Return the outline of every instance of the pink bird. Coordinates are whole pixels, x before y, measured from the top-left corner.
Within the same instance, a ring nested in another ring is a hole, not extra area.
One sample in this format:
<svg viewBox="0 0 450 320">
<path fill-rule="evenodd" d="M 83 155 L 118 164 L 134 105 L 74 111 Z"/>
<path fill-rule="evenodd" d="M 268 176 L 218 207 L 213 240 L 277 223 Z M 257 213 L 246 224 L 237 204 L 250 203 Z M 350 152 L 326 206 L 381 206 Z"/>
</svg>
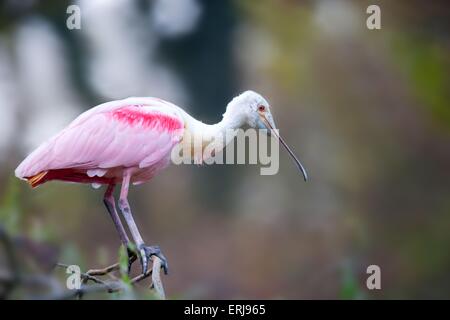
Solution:
<svg viewBox="0 0 450 320">
<path fill-rule="evenodd" d="M 162 266 L 167 274 L 167 261 L 158 246 L 146 246 L 133 218 L 127 197 L 130 183 L 137 185 L 149 180 L 170 163 L 170 156 L 173 148 L 184 141 L 188 133 L 191 137 L 203 139 L 223 133 L 228 129 L 237 129 L 247 125 L 253 128 L 266 129 L 277 137 L 292 157 L 303 174 L 305 182 L 307 178 L 306 172 L 300 162 L 279 135 L 273 120 L 268 102 L 260 95 L 252 91 L 246 91 L 232 100 L 228 105 L 222 121 L 213 125 L 205 124 L 195 119 L 178 106 L 157 98 L 130 98 L 101 104 L 83 113 L 64 129 L 37 148 L 15 170 L 16 177 L 27 181 L 34 188 L 48 181 L 57 180 L 78 183 L 88 183 L 96 186 L 105 185 L 104 203 L 115 225 L 122 243 L 126 248 L 130 248 L 131 243 L 117 212 L 113 192 L 117 184 L 121 184 L 120 195 L 118 205 L 130 232 L 134 243 L 138 250 L 143 273 L 147 271 L 149 260 L 153 254 L 162 260 Z"/>
</svg>

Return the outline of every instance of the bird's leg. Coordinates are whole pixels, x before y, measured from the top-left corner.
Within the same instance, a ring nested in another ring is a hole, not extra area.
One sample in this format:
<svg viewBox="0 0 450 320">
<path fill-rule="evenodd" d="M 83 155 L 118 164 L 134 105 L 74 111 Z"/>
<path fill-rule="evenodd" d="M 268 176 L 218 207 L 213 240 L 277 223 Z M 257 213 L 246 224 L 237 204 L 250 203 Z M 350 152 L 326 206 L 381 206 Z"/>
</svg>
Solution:
<svg viewBox="0 0 450 320">
<path fill-rule="evenodd" d="M 159 246 L 146 246 L 142 238 L 132 215 L 128 200 L 127 199 L 129 188 L 130 181 L 131 177 L 131 173 L 129 170 L 125 170 L 124 176 L 122 184 L 122 188 L 120 194 L 119 203 L 119 207 L 126 221 L 134 241 L 139 251 L 143 272 L 144 275 L 147 271 L 148 267 L 148 262 L 149 258 L 153 255 L 157 256 L 162 262 L 162 267 L 164 270 L 165 274 L 167 274 L 168 268 L 167 260 L 162 253 Z"/>
<path fill-rule="evenodd" d="M 129 259 L 129 264 L 128 269 L 130 270 L 132 262 L 135 260 L 136 254 L 130 250 L 130 242 L 128 236 L 117 212 L 115 204 L 115 200 L 113 194 L 114 189 L 116 184 L 109 184 L 104 196 L 104 203 L 108 211 L 119 234 L 120 240 L 127 250 L 128 255 Z"/>
<path fill-rule="evenodd" d="M 119 216 L 116 210 L 114 197 L 113 193 L 115 186 L 116 185 L 112 184 L 110 185 L 109 185 L 105 193 L 104 198 L 104 203 L 110 215 L 119 234 L 120 239 L 122 243 L 125 247 L 128 247 L 129 243 L 129 239 L 124 228 L 122 224 Z"/>
</svg>

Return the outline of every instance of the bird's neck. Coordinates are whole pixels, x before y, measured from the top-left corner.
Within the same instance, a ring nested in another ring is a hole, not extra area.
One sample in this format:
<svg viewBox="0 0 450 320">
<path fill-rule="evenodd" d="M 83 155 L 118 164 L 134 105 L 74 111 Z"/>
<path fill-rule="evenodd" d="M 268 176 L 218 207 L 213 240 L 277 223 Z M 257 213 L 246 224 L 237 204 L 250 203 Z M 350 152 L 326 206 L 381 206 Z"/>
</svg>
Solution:
<svg viewBox="0 0 450 320">
<path fill-rule="evenodd" d="M 213 147 L 217 150 L 222 149 L 232 141 L 236 134 L 236 130 L 244 126 L 245 122 L 245 117 L 234 114 L 228 110 L 223 116 L 222 120 L 215 124 L 206 124 L 185 113 L 185 132 L 184 139 L 185 143 L 189 144 L 191 149 L 191 154 L 198 158 L 200 150 L 194 150 L 193 140 L 197 142 L 197 148 L 200 143 L 201 145 L 202 152 L 206 146 Z"/>
</svg>

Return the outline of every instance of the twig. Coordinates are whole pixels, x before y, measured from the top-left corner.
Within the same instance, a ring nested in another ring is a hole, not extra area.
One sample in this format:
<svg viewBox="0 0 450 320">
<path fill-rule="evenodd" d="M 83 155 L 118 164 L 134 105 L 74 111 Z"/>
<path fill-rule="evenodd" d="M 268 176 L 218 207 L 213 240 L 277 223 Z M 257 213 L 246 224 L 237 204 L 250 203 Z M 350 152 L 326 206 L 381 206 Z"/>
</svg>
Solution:
<svg viewBox="0 0 450 320">
<path fill-rule="evenodd" d="M 152 271 L 152 285 L 158 295 L 160 299 L 165 300 L 165 294 L 163 285 L 161 280 L 160 273 L 162 262 L 157 256 L 153 256 L 152 258 L 153 262 Z"/>
<path fill-rule="evenodd" d="M 116 263 L 104 268 L 98 269 L 91 269 L 86 272 L 80 274 L 83 281 L 83 289 L 75 290 L 76 292 L 69 296 L 81 296 L 89 291 L 86 290 L 86 283 L 90 280 L 101 286 L 96 286 L 95 291 L 103 289 L 108 291 L 110 293 L 120 291 L 124 288 L 120 280 L 111 281 L 107 282 L 97 277 L 102 276 L 111 275 L 111 273 L 120 270 L 120 263 Z M 133 285 L 147 278 L 151 275 L 152 277 L 152 283 L 151 287 L 153 287 L 159 299 L 165 299 L 165 294 L 164 289 L 160 275 L 160 273 L 162 262 L 158 257 L 152 256 L 153 265 L 151 270 L 148 270 L 145 274 L 141 274 L 131 279 L 130 284 Z M 58 263 L 57 266 L 65 268 L 70 267 L 66 264 Z M 135 261 L 137 257 L 133 256 L 130 259 L 130 263 Z"/>
<path fill-rule="evenodd" d="M 120 264 L 118 263 L 116 263 L 114 264 L 101 269 L 91 269 L 86 272 L 87 275 L 96 276 L 103 276 L 115 271 L 118 271 L 120 268 Z"/>
<path fill-rule="evenodd" d="M 80 273 L 80 275 L 83 281 L 83 283 L 85 283 L 89 280 L 90 280 L 98 284 L 101 284 L 106 286 L 107 288 L 108 286 L 107 282 L 104 281 L 95 276 L 90 274 L 89 271 L 85 273 Z M 57 263 L 57 266 L 60 267 L 68 269 L 69 265 L 61 263 Z M 114 290 L 111 287 L 109 291 L 114 292 L 111 290 Z"/>
</svg>

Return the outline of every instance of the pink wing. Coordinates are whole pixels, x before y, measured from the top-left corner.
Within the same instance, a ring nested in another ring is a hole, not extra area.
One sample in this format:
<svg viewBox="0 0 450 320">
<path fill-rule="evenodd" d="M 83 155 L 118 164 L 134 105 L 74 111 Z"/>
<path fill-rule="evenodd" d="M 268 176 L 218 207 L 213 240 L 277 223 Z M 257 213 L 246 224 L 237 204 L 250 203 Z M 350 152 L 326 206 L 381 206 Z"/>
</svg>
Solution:
<svg viewBox="0 0 450 320">
<path fill-rule="evenodd" d="M 64 169 L 106 169 L 118 167 L 131 167 L 146 168 L 160 161 L 167 156 L 175 144 L 179 142 L 183 134 L 184 122 L 182 118 L 171 104 L 158 100 L 147 98 L 143 101 L 138 100 L 147 104 L 136 104 L 136 99 L 123 100 L 118 103 L 105 104 L 89 110 L 78 117 L 65 129 L 38 148 L 23 161 L 16 170 L 16 177 L 25 178 L 33 177 L 45 171 Z"/>
</svg>

